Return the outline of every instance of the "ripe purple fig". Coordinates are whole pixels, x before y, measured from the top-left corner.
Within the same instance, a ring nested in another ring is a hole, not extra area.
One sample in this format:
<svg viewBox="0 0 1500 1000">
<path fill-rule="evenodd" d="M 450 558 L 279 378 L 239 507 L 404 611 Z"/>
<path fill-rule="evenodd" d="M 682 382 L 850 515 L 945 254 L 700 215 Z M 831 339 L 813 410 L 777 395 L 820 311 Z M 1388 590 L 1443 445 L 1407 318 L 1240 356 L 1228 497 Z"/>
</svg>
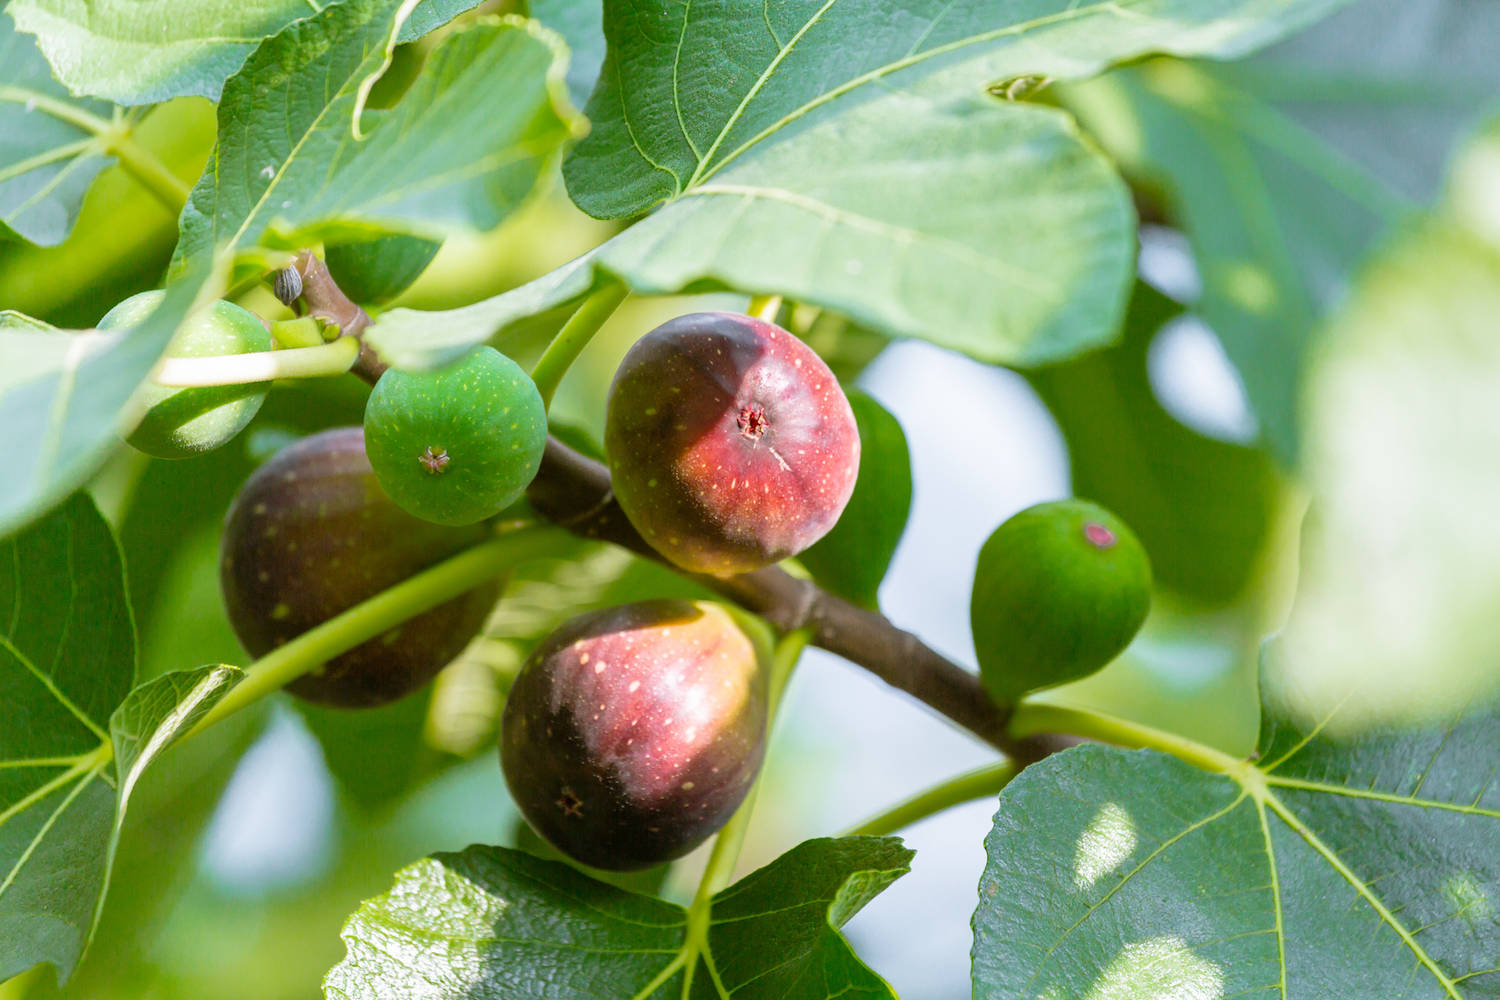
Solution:
<svg viewBox="0 0 1500 1000">
<path fill-rule="evenodd" d="M 751 788 L 764 754 L 767 702 L 765 673 L 755 646 L 724 609 L 713 604 L 660 600 L 606 609 L 573 618 L 541 643 L 527 660 L 509 695 L 501 725 L 500 758 L 507 781 L 519 809 L 540 835 L 571 858 L 598 869 L 627 870 L 647 867 L 684 855 L 725 824 Z"/>
<path fill-rule="evenodd" d="M 232 626 L 250 655 L 261 656 L 315 626 L 486 537 L 484 527 L 447 528 L 417 518 L 398 507 L 379 487 L 366 455 L 362 427 L 323 431 L 285 448 L 252 475 L 229 509 L 221 545 L 221 587 Z M 479 629 L 499 596 L 498 580 L 430 610 L 338 656 L 287 686 L 287 691 L 310 701 L 337 707 L 370 707 L 396 700 L 423 685 L 462 650 Z"/>
<path fill-rule="evenodd" d="M 658 552 L 683 569 L 722 576 L 752 570 L 799 553 L 832 529 L 849 499 L 857 477 L 860 449 L 856 420 L 837 380 L 817 354 L 783 328 L 754 318 L 730 313 L 697 313 L 676 318 L 648 333 L 626 354 L 609 392 L 605 439 L 615 495 L 629 520 Z"/>
</svg>

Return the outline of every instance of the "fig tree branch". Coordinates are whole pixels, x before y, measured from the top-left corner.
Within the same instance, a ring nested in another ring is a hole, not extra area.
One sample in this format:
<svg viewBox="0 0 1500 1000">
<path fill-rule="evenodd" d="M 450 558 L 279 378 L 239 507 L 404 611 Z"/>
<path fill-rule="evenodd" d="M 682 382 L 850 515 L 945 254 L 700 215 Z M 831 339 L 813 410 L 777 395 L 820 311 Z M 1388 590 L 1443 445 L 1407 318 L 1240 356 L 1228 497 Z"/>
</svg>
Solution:
<svg viewBox="0 0 1500 1000">
<path fill-rule="evenodd" d="M 774 566 L 726 578 L 694 575 L 699 582 L 761 616 L 783 631 L 808 628 L 814 645 L 837 654 L 925 704 L 934 711 L 1025 765 L 1064 745 L 1055 737 L 1041 735 L 1018 741 L 1007 733 L 1011 709 L 994 704 L 974 675 L 875 612 L 860 608 Z M 633 527 L 613 497 L 607 468 L 550 437 L 538 474 L 528 490 L 528 498 L 539 513 L 583 537 L 611 542 L 649 559 L 663 561 Z M 311 313 L 337 323 L 344 333 L 358 333 L 371 322 L 367 314 L 344 295 L 322 261 L 307 251 L 298 254 L 294 264 L 302 278 L 302 298 Z M 353 370 L 372 385 L 384 369 L 367 346 Z"/>
</svg>

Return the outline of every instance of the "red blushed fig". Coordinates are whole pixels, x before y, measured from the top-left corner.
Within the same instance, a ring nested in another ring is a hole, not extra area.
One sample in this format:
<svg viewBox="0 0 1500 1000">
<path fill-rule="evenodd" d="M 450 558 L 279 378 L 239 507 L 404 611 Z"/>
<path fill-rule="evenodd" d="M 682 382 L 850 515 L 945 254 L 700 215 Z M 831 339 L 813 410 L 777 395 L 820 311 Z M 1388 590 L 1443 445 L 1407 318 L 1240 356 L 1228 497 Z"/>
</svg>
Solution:
<svg viewBox="0 0 1500 1000">
<path fill-rule="evenodd" d="M 814 351 L 777 325 L 735 313 L 697 313 L 676 318 L 648 333 L 626 354 L 609 392 L 605 437 L 615 496 L 631 522 L 657 551 L 683 569 L 722 576 L 753 570 L 801 552 L 833 528 L 850 497 L 857 477 L 860 449 L 855 416 L 835 377 Z"/>
<path fill-rule="evenodd" d="M 229 619 L 248 653 L 259 657 L 315 626 L 488 536 L 482 525 L 451 529 L 422 520 L 399 508 L 380 488 L 366 455 L 362 427 L 324 431 L 285 448 L 252 475 L 229 509 L 221 545 L 221 585 Z M 288 685 L 287 691 L 310 701 L 337 707 L 370 707 L 393 701 L 419 688 L 459 653 L 478 631 L 498 597 L 499 581 L 444 603 L 338 656 Z"/>
<path fill-rule="evenodd" d="M 500 732 L 500 762 L 516 804 L 537 832 L 560 851 L 585 865 L 612 870 L 642 869 L 686 854 L 725 824 L 751 788 L 764 754 L 767 701 L 765 676 L 756 648 L 724 609 L 711 604 L 661 600 L 612 608 L 575 617 L 543 641 L 527 660 L 508 697 Z"/>
</svg>

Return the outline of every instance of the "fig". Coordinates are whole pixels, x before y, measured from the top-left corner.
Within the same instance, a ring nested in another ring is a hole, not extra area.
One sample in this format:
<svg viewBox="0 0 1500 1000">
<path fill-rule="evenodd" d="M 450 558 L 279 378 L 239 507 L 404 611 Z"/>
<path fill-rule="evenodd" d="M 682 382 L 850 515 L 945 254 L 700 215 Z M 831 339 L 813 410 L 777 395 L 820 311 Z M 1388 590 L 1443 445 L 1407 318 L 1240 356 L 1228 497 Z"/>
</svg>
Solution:
<svg viewBox="0 0 1500 1000">
<path fill-rule="evenodd" d="M 189 458 L 221 446 L 242 431 L 259 411 L 270 385 L 266 383 L 195 387 L 171 387 L 148 382 L 139 389 L 136 401 L 146 406 L 144 417 L 126 439 L 133 447 L 155 457 L 167 459 Z M 174 338 L 165 356 L 173 358 L 206 357 L 270 351 L 273 347 L 270 333 L 257 316 L 232 302 L 220 300 L 190 316 Z M 96 325 L 101 331 L 133 326 L 146 319 L 164 299 L 163 290 L 141 292 L 117 304 Z"/>
<path fill-rule="evenodd" d="M 322 622 L 488 536 L 484 527 L 455 528 L 433 525 L 402 510 L 381 490 L 366 455 L 361 427 L 326 430 L 286 447 L 252 474 L 229 508 L 221 544 L 221 587 L 231 625 L 250 655 L 261 656 Z M 288 692 L 310 701 L 337 707 L 367 707 L 389 703 L 419 688 L 453 659 L 479 630 L 498 597 L 500 582 L 496 581 L 436 607 L 340 655 L 288 685 Z"/>
<path fill-rule="evenodd" d="M 1150 605 L 1151 571 L 1145 551 L 1127 525 L 1106 509 L 1084 500 L 1042 503 L 1019 512 L 997 528 L 980 550 L 971 597 L 971 626 L 982 681 L 993 698 L 1006 705 L 1028 692 L 1073 681 L 1094 673 L 1123 651 L 1144 622 Z"/>
<path fill-rule="evenodd" d="M 858 472 L 860 447 L 854 414 L 836 379 L 817 354 L 786 330 L 759 319 L 728 313 L 698 313 L 678 317 L 649 332 L 629 350 L 614 378 L 607 403 L 605 442 L 616 499 L 634 526 L 659 553 L 682 569 L 721 576 L 752 570 L 799 553 L 832 529 L 852 494 Z"/>
<path fill-rule="evenodd" d="M 767 711 L 766 674 L 756 647 L 724 608 L 711 604 L 659 599 L 576 616 L 544 640 L 526 661 L 510 693 L 500 725 L 500 760 L 510 790 L 523 815 L 544 839 L 576 861 L 602 870 L 642 869 L 686 854 L 725 824 L 751 788 L 763 758 Z"/>
<path fill-rule="evenodd" d="M 380 484 L 399 506 L 425 520 L 444 525 L 469 525 L 492 516 L 519 499 L 539 468 L 547 437 L 546 409 L 533 382 L 515 362 L 492 348 L 482 345 L 448 368 L 431 372 L 385 371 L 369 397 L 364 418 L 367 452 Z"/>
</svg>

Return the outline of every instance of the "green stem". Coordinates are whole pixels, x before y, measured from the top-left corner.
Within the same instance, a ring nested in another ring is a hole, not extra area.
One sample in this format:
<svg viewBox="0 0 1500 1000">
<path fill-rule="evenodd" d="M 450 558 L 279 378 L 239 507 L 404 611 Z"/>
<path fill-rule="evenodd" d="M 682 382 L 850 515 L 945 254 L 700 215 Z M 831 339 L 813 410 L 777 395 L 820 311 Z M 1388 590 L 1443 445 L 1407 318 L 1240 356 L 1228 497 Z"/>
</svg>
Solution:
<svg viewBox="0 0 1500 1000">
<path fill-rule="evenodd" d="M 578 356 L 602 326 L 630 293 L 623 284 L 611 281 L 596 291 L 583 302 L 550 343 L 531 373 L 545 406 L 549 407 L 560 382 Z"/>
<path fill-rule="evenodd" d="M 1047 732 L 1065 733 L 1125 747 L 1151 749 L 1162 751 L 1205 770 L 1236 775 L 1249 767 L 1247 763 L 1216 749 L 1183 736 L 1093 711 L 1052 704 L 1023 702 L 1013 714 L 1009 732 L 1016 739 Z"/>
<path fill-rule="evenodd" d="M 757 295 L 751 297 L 746 313 L 768 323 L 774 323 L 784 301 L 780 295 Z"/>
<path fill-rule="evenodd" d="M 327 377 L 347 373 L 359 356 L 360 344 L 356 337 L 342 337 L 332 342 L 316 346 L 234 355 L 174 358 L 166 358 L 153 380 L 162 386 L 195 387 L 257 383 L 278 379 Z"/>
<path fill-rule="evenodd" d="M 944 810 L 978 799 L 996 795 L 1020 772 L 1016 762 L 1005 760 L 948 779 L 917 794 L 845 831 L 841 836 L 882 836 L 890 834 Z"/>
<path fill-rule="evenodd" d="M 190 196 L 190 188 L 151 152 L 134 140 L 128 130 L 123 130 L 110 137 L 108 148 L 116 157 L 122 168 L 144 187 L 173 215 L 179 214 Z"/>
<path fill-rule="evenodd" d="M 718 835 L 693 901 L 691 911 L 700 911 L 705 922 L 712 897 L 729 884 L 745 838 L 760 783 L 758 779 L 739 808 Z M 810 629 L 798 629 L 788 633 L 777 643 L 770 666 L 767 697 L 768 731 L 774 722 L 781 700 L 796 664 L 812 637 Z"/>
<path fill-rule="evenodd" d="M 563 530 L 549 526 L 530 526 L 516 529 L 475 546 L 351 608 L 258 659 L 247 670 L 245 678 L 201 719 L 189 735 L 196 735 L 277 690 L 326 661 L 488 581 L 514 565 L 555 552 L 568 536 Z"/>
</svg>

